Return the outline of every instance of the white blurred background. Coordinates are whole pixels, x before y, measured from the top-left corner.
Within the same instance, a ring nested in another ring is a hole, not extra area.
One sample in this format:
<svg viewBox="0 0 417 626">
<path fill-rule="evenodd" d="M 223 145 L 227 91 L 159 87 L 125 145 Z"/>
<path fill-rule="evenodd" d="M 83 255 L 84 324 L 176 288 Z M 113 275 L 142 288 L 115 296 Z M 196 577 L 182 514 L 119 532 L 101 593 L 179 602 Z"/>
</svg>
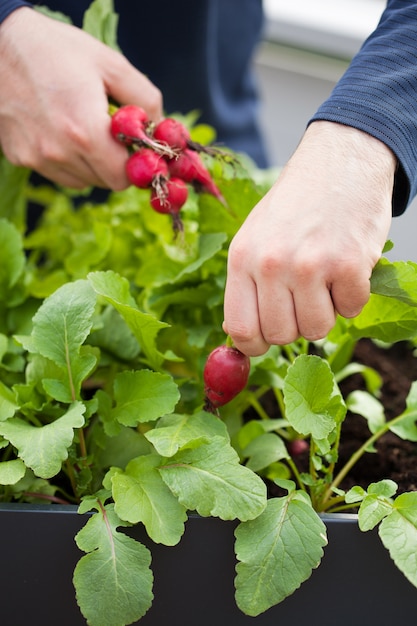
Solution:
<svg viewBox="0 0 417 626">
<path fill-rule="evenodd" d="M 374 30 L 386 5 L 386 0 L 263 0 L 267 19 L 264 40 L 259 48 L 255 63 L 255 69 L 262 97 L 261 122 L 271 161 L 274 165 L 283 166 L 297 145 L 309 119 L 330 92 L 367 36 Z M 414 200 L 402 217 L 394 218 L 389 237 L 394 243 L 394 248 L 388 255 L 391 260 L 411 260 L 417 262 L 417 200 Z"/>
</svg>

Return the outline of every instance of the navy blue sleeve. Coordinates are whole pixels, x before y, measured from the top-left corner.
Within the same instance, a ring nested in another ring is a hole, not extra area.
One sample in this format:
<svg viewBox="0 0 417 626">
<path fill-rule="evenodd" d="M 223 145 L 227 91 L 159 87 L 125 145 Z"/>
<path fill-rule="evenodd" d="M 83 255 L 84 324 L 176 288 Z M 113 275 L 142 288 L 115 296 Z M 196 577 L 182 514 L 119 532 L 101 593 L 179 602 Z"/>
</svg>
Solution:
<svg viewBox="0 0 417 626">
<path fill-rule="evenodd" d="M 25 6 L 33 6 L 29 3 L 24 1 L 18 0 L 0 0 L 0 25 L 6 18 L 6 17 L 16 9 Z"/>
<path fill-rule="evenodd" d="M 417 193 L 417 2 L 408 0 L 393 0 L 388 2 L 385 10 L 376 29 L 364 43 L 347 70 L 335 87 L 330 96 L 320 107 L 310 122 L 316 120 L 326 120 L 348 125 L 366 132 L 385 143 L 397 156 L 399 163 L 394 185 L 393 204 L 393 215 L 401 214 Z"/>
</svg>

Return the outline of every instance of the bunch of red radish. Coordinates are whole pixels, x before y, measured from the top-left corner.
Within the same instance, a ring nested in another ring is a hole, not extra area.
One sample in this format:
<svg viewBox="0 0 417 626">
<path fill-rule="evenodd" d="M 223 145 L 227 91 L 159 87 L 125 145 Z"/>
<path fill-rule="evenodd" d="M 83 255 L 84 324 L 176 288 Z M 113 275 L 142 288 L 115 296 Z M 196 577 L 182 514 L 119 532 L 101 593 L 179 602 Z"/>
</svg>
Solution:
<svg viewBox="0 0 417 626">
<path fill-rule="evenodd" d="M 173 227 L 175 232 L 182 230 L 182 221 L 179 214 L 188 197 L 188 185 L 192 185 L 196 191 L 212 194 L 224 204 L 223 196 L 214 182 L 199 153 L 208 150 L 201 145 L 192 141 L 188 129 L 178 120 L 168 117 L 156 124 L 150 121 L 146 113 L 141 107 L 134 105 L 126 105 L 119 108 L 111 117 L 111 134 L 115 139 L 128 147 L 130 153 L 126 166 L 127 177 L 132 184 L 140 188 L 151 190 L 150 202 L 153 209 L 159 213 L 170 214 L 173 220 Z"/>
</svg>

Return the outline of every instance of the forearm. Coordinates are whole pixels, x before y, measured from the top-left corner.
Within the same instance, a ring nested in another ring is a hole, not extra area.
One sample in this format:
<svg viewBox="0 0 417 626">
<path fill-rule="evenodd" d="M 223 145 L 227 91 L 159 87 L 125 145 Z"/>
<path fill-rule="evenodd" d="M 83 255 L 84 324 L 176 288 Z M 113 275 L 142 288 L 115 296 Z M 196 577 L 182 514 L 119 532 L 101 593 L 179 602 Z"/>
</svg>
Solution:
<svg viewBox="0 0 417 626">
<path fill-rule="evenodd" d="M 416 32 L 417 24 L 417 1 L 394 0 L 389 2 L 376 30 L 366 41 L 333 91 L 331 95 L 320 107 L 311 121 L 325 120 L 351 126 L 368 133 L 388 146 L 396 156 L 399 164 L 395 178 L 393 198 L 393 214 L 401 214 L 417 192 L 417 126 L 415 122 L 417 114 L 417 74 L 416 70 L 417 42 Z"/>
<path fill-rule="evenodd" d="M 21 7 L 26 6 L 33 6 L 28 2 L 21 0 L 0 0 L 0 25 L 12 12 Z"/>
</svg>

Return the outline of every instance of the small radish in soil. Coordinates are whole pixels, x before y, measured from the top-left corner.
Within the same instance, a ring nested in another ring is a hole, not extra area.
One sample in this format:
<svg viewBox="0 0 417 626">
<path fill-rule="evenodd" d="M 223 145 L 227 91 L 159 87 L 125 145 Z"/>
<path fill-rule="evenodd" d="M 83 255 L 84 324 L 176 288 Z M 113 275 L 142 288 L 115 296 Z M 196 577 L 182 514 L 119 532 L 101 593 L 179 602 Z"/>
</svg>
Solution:
<svg viewBox="0 0 417 626">
<path fill-rule="evenodd" d="M 157 152 L 171 158 L 175 156 L 176 152 L 169 146 L 165 143 L 162 144 L 150 137 L 147 131 L 151 124 L 144 109 L 135 105 L 126 105 L 121 107 L 111 116 L 110 131 L 113 137 L 118 141 L 128 146 L 134 146 L 132 145 L 151 147 Z"/>
<path fill-rule="evenodd" d="M 287 447 L 289 453 L 291 457 L 295 458 L 309 451 L 309 444 L 306 440 L 302 439 L 295 439 L 288 442 Z"/>
<path fill-rule="evenodd" d="M 250 359 L 236 348 L 229 346 L 223 345 L 214 349 L 208 357 L 203 371 L 205 398 L 205 403 L 204 407 L 206 411 L 215 413 L 217 408 L 226 404 L 239 394 L 245 387 L 248 380 L 250 369 Z"/>
<path fill-rule="evenodd" d="M 179 214 L 188 197 L 188 189 L 186 184 L 183 180 L 176 178 L 169 178 L 165 184 L 165 196 L 161 198 L 155 190 L 152 191 L 150 202 L 152 207 L 156 212 L 164 214 L 169 214 L 172 216 L 174 232 L 183 231 L 183 225 Z"/>
<path fill-rule="evenodd" d="M 133 153 L 128 159 L 126 163 L 126 173 L 129 180 L 135 186 L 143 189 L 148 188 L 152 188 L 157 196 L 162 200 L 166 196 L 167 192 L 166 186 L 169 174 L 167 162 L 153 150 L 148 148 L 143 148 Z"/>
<path fill-rule="evenodd" d="M 159 122 L 156 126 L 153 133 L 153 137 L 158 141 L 166 143 L 173 148 L 180 150 L 184 150 L 187 148 L 190 141 L 190 134 L 187 128 L 178 120 L 171 118 L 166 118 Z"/>
<path fill-rule="evenodd" d="M 186 149 L 180 153 L 177 157 L 170 160 L 169 165 L 171 176 L 180 178 L 186 182 L 193 184 L 197 191 L 205 191 L 213 195 L 225 205 L 225 201 L 220 191 L 213 181 L 209 172 L 205 166 L 198 153 L 190 149 Z"/>
</svg>

